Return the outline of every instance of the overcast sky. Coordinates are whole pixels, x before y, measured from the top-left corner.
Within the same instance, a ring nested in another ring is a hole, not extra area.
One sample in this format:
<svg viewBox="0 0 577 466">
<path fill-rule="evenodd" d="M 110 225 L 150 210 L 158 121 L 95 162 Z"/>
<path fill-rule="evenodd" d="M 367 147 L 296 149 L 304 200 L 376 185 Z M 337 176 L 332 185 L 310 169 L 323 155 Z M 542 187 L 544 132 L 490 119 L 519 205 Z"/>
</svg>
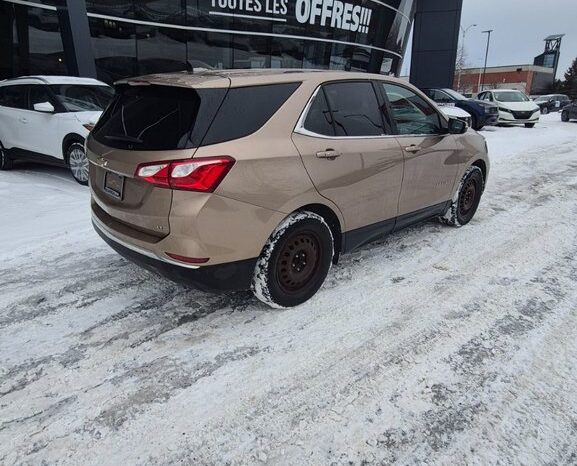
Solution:
<svg viewBox="0 0 577 466">
<path fill-rule="evenodd" d="M 532 64 L 534 57 L 544 51 L 544 38 L 553 34 L 566 34 L 562 41 L 560 61 L 556 78 L 562 78 L 564 73 L 577 56 L 577 0 L 463 0 L 461 24 L 464 28 L 472 24 L 478 24 L 468 30 L 465 42 L 468 67 L 483 67 L 486 43 L 486 34 L 481 34 L 483 30 L 493 29 L 488 58 L 488 66 L 523 64 Z M 410 68 L 410 43 L 402 69 L 402 75 L 408 75 Z"/>
</svg>

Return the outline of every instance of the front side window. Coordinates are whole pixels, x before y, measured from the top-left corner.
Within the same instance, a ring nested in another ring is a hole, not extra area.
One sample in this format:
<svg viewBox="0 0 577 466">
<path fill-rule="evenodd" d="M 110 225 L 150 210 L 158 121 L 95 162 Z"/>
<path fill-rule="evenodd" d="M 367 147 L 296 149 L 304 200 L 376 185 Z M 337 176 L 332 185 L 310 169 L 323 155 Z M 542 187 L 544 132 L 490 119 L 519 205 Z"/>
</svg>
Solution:
<svg viewBox="0 0 577 466">
<path fill-rule="evenodd" d="M 50 95 L 46 86 L 42 85 L 34 85 L 30 87 L 29 102 L 29 109 L 34 111 L 34 105 L 38 103 L 43 103 L 47 102 L 52 103 Z"/>
<path fill-rule="evenodd" d="M 323 85 L 332 116 L 336 136 L 378 136 L 386 134 L 378 102 L 372 83 L 368 82 L 341 82 Z"/>
<path fill-rule="evenodd" d="M 382 84 L 389 100 L 393 119 L 396 123 L 398 133 L 402 135 L 415 134 L 439 134 L 443 132 L 439 115 L 432 106 L 419 96 L 407 88 L 393 84 L 387 83 Z"/>
<path fill-rule="evenodd" d="M 89 111 L 104 111 L 114 97 L 114 93 L 113 89 L 107 86 L 91 85 L 65 84 L 55 84 L 50 87 L 66 110 L 70 112 Z"/>
</svg>

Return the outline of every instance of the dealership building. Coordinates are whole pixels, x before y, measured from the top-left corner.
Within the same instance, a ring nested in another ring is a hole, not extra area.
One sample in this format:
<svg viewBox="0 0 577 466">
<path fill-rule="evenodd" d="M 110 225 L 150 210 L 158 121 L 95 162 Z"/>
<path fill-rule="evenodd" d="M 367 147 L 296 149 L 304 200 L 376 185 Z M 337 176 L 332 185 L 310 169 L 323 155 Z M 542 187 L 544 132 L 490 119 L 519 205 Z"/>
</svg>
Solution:
<svg viewBox="0 0 577 466">
<path fill-rule="evenodd" d="M 398 75 L 410 32 L 414 28 L 412 55 L 412 80 L 421 86 L 449 85 L 452 80 L 458 37 L 462 0 L 0 0 L 0 79 L 33 74 L 53 74 L 95 77 L 110 83 L 123 77 L 160 72 L 190 70 L 197 68 L 314 68 L 359 71 Z"/>
</svg>

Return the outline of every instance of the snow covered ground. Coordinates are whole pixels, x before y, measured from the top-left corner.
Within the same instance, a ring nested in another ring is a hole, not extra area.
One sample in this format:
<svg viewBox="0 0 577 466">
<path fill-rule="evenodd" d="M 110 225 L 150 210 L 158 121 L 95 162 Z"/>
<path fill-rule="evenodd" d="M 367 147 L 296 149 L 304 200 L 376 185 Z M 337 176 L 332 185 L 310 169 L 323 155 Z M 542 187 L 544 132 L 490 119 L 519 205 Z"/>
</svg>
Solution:
<svg viewBox="0 0 577 466">
<path fill-rule="evenodd" d="M 89 223 L 88 192 L 61 170 L 31 166 L 0 174 L 0 464 L 300 464 L 577 464 L 577 449 L 577 124 L 559 122 L 559 114 L 550 114 L 535 128 L 490 128 L 485 131 L 492 159 L 490 180 L 476 218 L 459 230 L 431 223 L 406 230 L 342 258 L 317 296 L 305 305 L 289 310 L 270 310 L 247 293 L 212 295 L 190 290 L 152 276 L 120 258 L 97 237 Z"/>
</svg>

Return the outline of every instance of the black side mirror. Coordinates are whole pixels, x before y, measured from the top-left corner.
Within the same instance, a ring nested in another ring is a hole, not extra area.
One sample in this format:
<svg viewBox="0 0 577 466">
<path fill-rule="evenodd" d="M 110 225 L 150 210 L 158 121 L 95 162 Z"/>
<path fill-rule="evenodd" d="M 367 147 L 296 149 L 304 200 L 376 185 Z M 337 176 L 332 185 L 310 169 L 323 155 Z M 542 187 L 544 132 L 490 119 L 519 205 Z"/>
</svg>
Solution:
<svg viewBox="0 0 577 466">
<path fill-rule="evenodd" d="M 466 132 L 468 128 L 467 124 L 463 121 L 455 118 L 450 118 L 449 120 L 448 129 L 450 134 L 462 134 Z"/>
</svg>

